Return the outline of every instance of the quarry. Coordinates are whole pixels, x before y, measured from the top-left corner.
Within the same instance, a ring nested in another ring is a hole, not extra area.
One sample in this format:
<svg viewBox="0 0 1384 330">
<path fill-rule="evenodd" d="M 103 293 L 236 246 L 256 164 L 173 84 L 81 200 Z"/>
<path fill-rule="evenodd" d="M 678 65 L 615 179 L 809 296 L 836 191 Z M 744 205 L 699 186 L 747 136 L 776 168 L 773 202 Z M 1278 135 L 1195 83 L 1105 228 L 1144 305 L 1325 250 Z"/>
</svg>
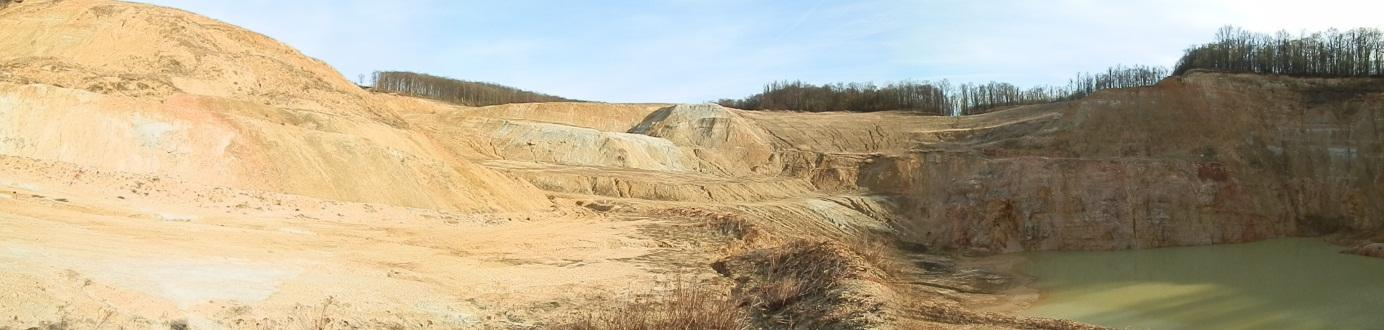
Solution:
<svg viewBox="0 0 1384 330">
<path fill-rule="evenodd" d="M 1101 329 L 1076 316 L 1031 312 L 1055 301 L 1038 294 L 1054 283 L 1020 268 L 1038 253 L 1136 252 L 1298 239 L 1357 268 L 1352 277 L 1382 275 L 1384 222 L 1384 79 L 1367 77 L 1302 77 L 1193 70 L 1144 87 L 1102 90 L 1078 100 L 1008 107 L 968 116 L 930 116 L 901 111 L 843 112 L 748 111 L 712 104 L 519 103 L 473 107 L 360 88 L 325 63 L 265 36 L 192 13 L 149 5 L 97 0 L 27 1 L 0 8 L 0 311 L 0 328 L 389 329 L 516 328 L 614 328 L 620 317 L 671 309 L 703 310 L 741 328 L 859 329 Z M 1354 306 L 1368 312 L 1382 306 L 1377 294 Z M 1378 280 L 1358 282 L 1360 292 L 1384 292 Z M 1363 318 L 1360 327 L 1384 326 L 1384 320 Z M 1276 326 L 1316 328 L 1322 324 L 1289 322 Z"/>
</svg>

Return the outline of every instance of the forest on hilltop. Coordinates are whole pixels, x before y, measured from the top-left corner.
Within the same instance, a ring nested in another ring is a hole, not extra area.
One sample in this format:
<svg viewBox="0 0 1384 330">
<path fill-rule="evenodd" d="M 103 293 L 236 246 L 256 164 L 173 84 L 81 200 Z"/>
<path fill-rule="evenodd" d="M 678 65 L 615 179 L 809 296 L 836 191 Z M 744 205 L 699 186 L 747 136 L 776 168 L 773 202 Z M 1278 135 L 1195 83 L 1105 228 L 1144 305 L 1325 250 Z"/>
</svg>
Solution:
<svg viewBox="0 0 1384 330">
<path fill-rule="evenodd" d="M 880 86 L 870 83 L 841 83 L 817 85 L 796 81 L 773 82 L 765 85 L 762 92 L 740 99 L 722 99 L 715 102 L 724 106 L 749 110 L 788 110 L 812 112 L 835 111 L 867 112 L 901 110 L 930 115 L 970 115 L 983 113 L 1009 106 L 1055 102 L 1079 99 L 1105 89 L 1127 88 L 1153 85 L 1170 75 L 1178 75 L 1194 70 L 1241 73 L 1342 77 L 1384 77 L 1384 35 L 1378 29 L 1360 28 L 1346 31 L 1330 30 L 1293 37 L 1284 31 L 1272 35 L 1253 33 L 1231 26 L 1219 29 L 1213 42 L 1188 48 L 1172 71 L 1156 66 L 1115 66 L 1103 72 L 1079 74 L 1064 86 L 1042 86 L 1025 89 L 1004 82 L 972 83 L 954 85 L 945 80 L 934 82 L 899 82 Z"/>
<path fill-rule="evenodd" d="M 484 106 L 515 103 L 550 102 L 570 102 L 579 101 L 492 83 L 461 80 L 411 72 L 386 71 L 372 73 L 372 88 L 377 91 L 397 93 L 469 106 Z"/>
<path fill-rule="evenodd" d="M 1180 74 L 1196 69 L 1226 72 L 1335 77 L 1384 77 L 1384 33 L 1375 28 L 1359 28 L 1346 31 L 1330 30 L 1301 35 L 1295 38 L 1284 30 L 1274 34 L 1253 33 L 1234 27 L 1225 27 L 1218 31 L 1214 42 L 1187 49 L 1173 73 Z"/>
<path fill-rule="evenodd" d="M 966 115 L 983 113 L 1000 107 L 1061 101 L 1080 98 L 1103 89 L 1147 86 L 1155 83 L 1167 76 L 1168 70 L 1160 67 L 1138 66 L 1126 67 L 1118 66 L 1099 73 L 1079 74 L 1062 87 L 1043 86 L 1024 89 L 1008 83 L 998 82 L 953 85 L 945 80 L 937 82 L 902 82 L 879 86 L 869 83 L 844 83 L 816 85 L 795 81 L 776 82 L 765 85 L 763 92 L 743 99 L 723 99 L 715 102 L 728 107 L 751 110 L 791 110 L 812 112 L 839 111 L 867 112 L 897 110 L 905 110 L 930 115 Z"/>
<path fill-rule="evenodd" d="M 866 112 L 899 110 L 928 115 L 974 115 L 1012 106 L 1066 101 L 1082 98 L 1101 90 L 1150 86 L 1171 75 L 1179 75 L 1194 70 L 1240 73 L 1335 77 L 1384 77 L 1384 33 L 1375 28 L 1359 28 L 1345 31 L 1331 30 L 1293 36 L 1285 31 L 1273 34 L 1253 33 L 1229 25 L 1217 31 L 1214 41 L 1188 48 L 1172 70 L 1156 66 L 1114 66 L 1102 72 L 1078 74 L 1064 85 L 1023 88 L 1004 82 L 954 84 L 948 81 L 905 81 L 880 85 L 856 82 L 817 85 L 800 81 L 779 81 L 766 84 L 761 92 L 744 98 L 716 100 L 718 105 L 747 110 L 787 110 L 813 112 L 838 111 Z M 482 106 L 512 103 L 577 101 L 571 99 L 490 83 L 461 80 L 410 72 L 387 71 L 373 73 L 373 88 L 378 91 L 398 93 L 471 106 Z"/>
</svg>

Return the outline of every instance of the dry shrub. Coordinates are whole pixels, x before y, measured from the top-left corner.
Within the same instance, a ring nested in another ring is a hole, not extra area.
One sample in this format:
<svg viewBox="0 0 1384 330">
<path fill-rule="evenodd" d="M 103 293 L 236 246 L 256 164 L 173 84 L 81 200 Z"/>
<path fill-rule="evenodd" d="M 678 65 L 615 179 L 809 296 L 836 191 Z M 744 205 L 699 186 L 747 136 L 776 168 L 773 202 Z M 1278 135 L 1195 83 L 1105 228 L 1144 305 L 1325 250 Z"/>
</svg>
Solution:
<svg viewBox="0 0 1384 330">
<path fill-rule="evenodd" d="M 900 248 L 891 240 L 880 238 L 868 238 L 854 242 L 850 246 L 850 250 L 875 268 L 892 277 L 913 276 L 911 271 L 916 267 L 906 261 L 906 258 Z"/>
<path fill-rule="evenodd" d="M 809 286 L 793 278 L 786 278 L 780 280 L 768 283 L 761 287 L 757 288 L 761 309 L 774 311 L 781 310 L 785 308 L 806 296 L 809 291 Z"/>
<path fill-rule="evenodd" d="M 755 243 L 767 237 L 766 233 L 756 225 L 734 213 L 719 212 L 698 208 L 670 208 L 655 211 L 656 214 L 702 219 L 701 226 L 709 229 L 716 234 L 742 241 L 744 243 Z"/>
<path fill-rule="evenodd" d="M 748 329 L 745 314 L 738 304 L 726 298 L 724 294 L 706 286 L 680 280 L 671 290 L 657 294 L 647 299 L 640 299 L 607 311 L 586 315 L 578 320 L 561 328 L 577 330 L 596 329 L 624 330 L 647 329 L 704 329 L 715 330 Z"/>
<path fill-rule="evenodd" d="M 764 261 L 763 276 L 767 281 L 756 289 L 757 294 L 755 306 L 767 312 L 776 312 L 784 310 L 805 297 L 822 295 L 837 287 L 845 276 L 849 276 L 850 268 L 848 261 L 838 255 L 827 245 L 796 242 L 784 248 L 783 253 L 770 254 Z"/>
<path fill-rule="evenodd" d="M 747 242 L 751 242 L 757 240 L 763 235 L 757 227 L 740 217 L 726 214 L 714 214 L 707 216 L 706 225 L 718 233 L 730 237 Z"/>
<path fill-rule="evenodd" d="M 310 329 L 321 330 L 329 329 L 332 324 L 332 320 L 329 316 L 328 312 L 330 307 L 332 307 L 336 302 L 334 297 L 328 297 L 316 311 L 315 315 L 311 320 L 312 324 Z"/>
<path fill-rule="evenodd" d="M 736 296 L 747 304 L 753 313 L 752 318 L 760 327 L 775 328 L 848 328 L 869 327 L 870 314 L 879 311 L 880 305 L 861 291 L 861 280 L 878 277 L 878 271 L 842 244 L 828 242 L 795 241 L 779 247 L 755 250 L 717 262 L 713 268 L 737 281 Z"/>
<path fill-rule="evenodd" d="M 339 301 L 333 296 L 329 296 L 316 305 L 296 304 L 293 308 L 293 314 L 282 324 L 274 324 L 274 326 L 287 329 L 318 330 L 341 329 L 348 329 L 353 328 L 348 320 L 341 317 L 339 310 L 349 306 Z M 241 309 L 241 313 L 245 313 L 247 309 Z M 266 323 L 270 320 L 265 318 Z"/>
</svg>

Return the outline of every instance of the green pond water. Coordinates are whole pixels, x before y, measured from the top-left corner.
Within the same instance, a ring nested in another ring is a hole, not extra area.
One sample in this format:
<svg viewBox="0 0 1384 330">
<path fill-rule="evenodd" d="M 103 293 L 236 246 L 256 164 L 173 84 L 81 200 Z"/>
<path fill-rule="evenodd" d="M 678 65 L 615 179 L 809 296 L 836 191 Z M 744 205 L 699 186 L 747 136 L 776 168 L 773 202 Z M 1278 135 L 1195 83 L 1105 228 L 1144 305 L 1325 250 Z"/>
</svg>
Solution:
<svg viewBox="0 0 1384 330">
<path fill-rule="evenodd" d="M 1135 329 L 1384 329 L 1384 259 L 1340 254 L 1341 248 L 1316 239 L 1293 238 L 1244 244 L 1101 252 L 1045 252 L 1024 254 L 1030 261 L 1024 268 L 1025 273 L 1035 277 L 1040 299 L 1025 315 L 1070 319 L 1109 327 Z"/>
</svg>

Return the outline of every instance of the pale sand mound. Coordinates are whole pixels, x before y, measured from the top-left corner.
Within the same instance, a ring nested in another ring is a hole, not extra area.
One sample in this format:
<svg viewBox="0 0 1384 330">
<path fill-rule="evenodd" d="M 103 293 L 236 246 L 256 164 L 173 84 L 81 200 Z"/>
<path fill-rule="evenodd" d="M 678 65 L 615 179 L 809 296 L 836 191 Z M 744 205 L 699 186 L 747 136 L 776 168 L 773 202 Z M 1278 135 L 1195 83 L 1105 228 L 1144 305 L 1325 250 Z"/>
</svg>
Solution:
<svg viewBox="0 0 1384 330">
<path fill-rule="evenodd" d="M 697 105 L 679 105 L 659 110 L 651 114 L 630 132 L 663 138 L 692 149 L 696 155 L 714 167 L 714 173 L 736 176 L 751 174 L 775 174 L 779 169 L 774 162 L 774 150 L 766 133 L 731 109 L 711 104 L 699 104 Z"/>
<path fill-rule="evenodd" d="M 451 112 L 440 115 L 423 117 L 411 122 L 417 127 L 421 127 L 437 140 L 459 156 L 571 165 L 643 169 L 674 172 L 697 171 L 701 166 L 693 154 L 667 140 L 643 135 L 618 132 L 605 132 L 594 129 L 539 122 L 481 117 L 469 112 Z"/>
<path fill-rule="evenodd" d="M 485 169 L 442 151 L 426 137 L 410 131 L 392 108 L 426 109 L 437 105 L 366 93 L 325 65 L 261 35 L 181 11 L 145 5 L 86 0 L 30 1 L 0 11 L 0 93 L 0 154 L 68 162 L 113 170 L 172 176 L 213 184 L 290 193 L 351 201 L 389 203 L 394 205 L 479 211 L 543 209 L 550 204 L 528 184 Z"/>
<path fill-rule="evenodd" d="M 278 107 L 308 110 L 332 114 L 392 118 L 396 115 L 364 102 L 367 93 L 354 86 L 329 66 L 265 36 L 217 21 L 178 10 L 146 5 L 89 0 L 49 1 L 34 0 L 8 8 L 0 16 L 5 32 L 0 38 L 0 59 L 9 75 L 2 80 L 18 83 L 41 83 L 114 95 L 167 96 L 177 92 L 200 95 L 226 97 Z"/>
<path fill-rule="evenodd" d="M 734 177 L 778 173 L 779 167 L 774 148 L 766 133 L 731 109 L 715 105 L 685 105 L 663 106 L 556 103 L 507 105 L 472 109 L 444 110 L 438 113 L 406 116 L 413 126 L 420 127 L 435 139 L 460 156 L 578 166 L 642 169 L 669 172 L 695 172 Z"/>
</svg>

